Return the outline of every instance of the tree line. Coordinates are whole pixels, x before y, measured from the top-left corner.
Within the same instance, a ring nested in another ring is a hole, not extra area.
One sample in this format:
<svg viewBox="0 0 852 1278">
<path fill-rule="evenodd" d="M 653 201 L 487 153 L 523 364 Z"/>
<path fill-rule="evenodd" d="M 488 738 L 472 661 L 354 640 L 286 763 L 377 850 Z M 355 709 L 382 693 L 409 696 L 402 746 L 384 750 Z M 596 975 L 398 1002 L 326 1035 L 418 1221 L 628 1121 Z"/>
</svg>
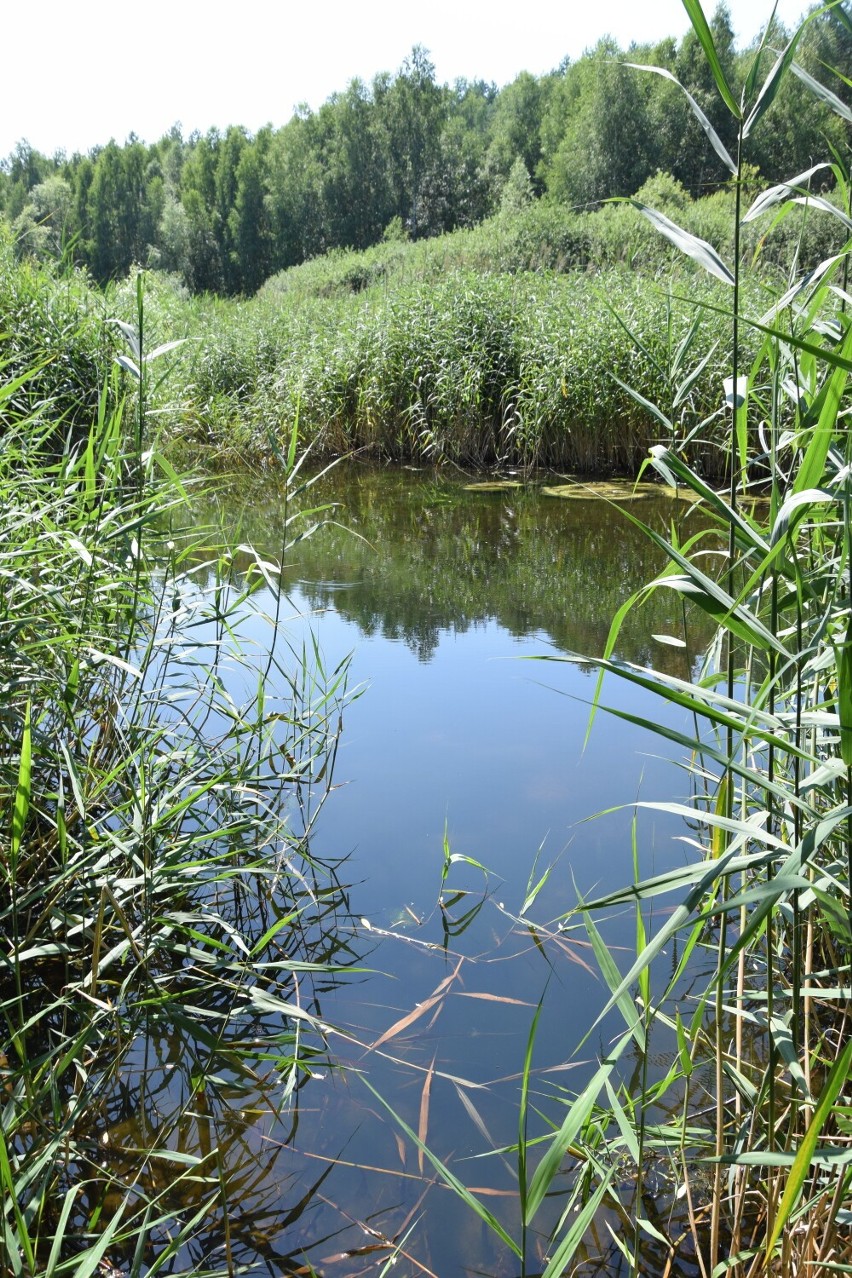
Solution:
<svg viewBox="0 0 852 1278">
<path fill-rule="evenodd" d="M 184 137 L 179 124 L 150 146 L 132 135 L 122 146 L 112 140 L 86 154 L 44 156 L 22 141 L 0 166 L 0 212 L 12 227 L 20 255 L 69 255 L 101 284 L 122 276 L 136 263 L 178 273 L 191 291 L 251 295 L 269 275 L 335 248 L 366 248 L 384 238 L 435 236 L 539 199 L 577 208 L 594 208 L 607 197 L 633 195 L 657 170 L 672 174 L 694 198 L 718 189 L 728 178 L 678 86 L 662 76 L 639 74 L 629 63 L 658 65 L 672 72 L 704 110 L 730 150 L 735 146 L 729 113 L 721 114 L 710 71 L 692 31 L 682 39 L 621 49 L 611 39 L 540 77 L 524 72 L 502 89 L 479 80 L 440 85 L 426 50 L 416 46 L 396 74 L 381 73 L 368 85 L 356 79 L 314 111 L 301 107 L 283 128 L 265 127 L 253 135 L 237 126 Z M 750 150 L 764 180 L 775 181 L 804 170 L 834 147 L 839 155 L 849 151 L 843 123 L 794 77 L 787 77 Z M 798 61 L 844 100 L 852 100 L 849 86 L 824 69 L 852 65 L 850 26 L 830 12 L 810 21 L 796 53 Z M 728 83 L 740 84 L 754 50 L 737 50 L 729 13 L 720 5 L 710 23 Z M 776 20 L 766 44 L 766 70 L 788 35 Z"/>
</svg>

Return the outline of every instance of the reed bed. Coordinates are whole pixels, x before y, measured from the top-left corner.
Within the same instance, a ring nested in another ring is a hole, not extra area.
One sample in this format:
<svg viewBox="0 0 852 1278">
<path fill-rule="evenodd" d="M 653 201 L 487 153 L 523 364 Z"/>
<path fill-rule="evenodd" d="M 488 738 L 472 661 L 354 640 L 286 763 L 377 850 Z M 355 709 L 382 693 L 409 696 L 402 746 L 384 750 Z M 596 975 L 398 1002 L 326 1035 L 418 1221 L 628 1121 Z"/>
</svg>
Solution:
<svg viewBox="0 0 852 1278">
<path fill-rule="evenodd" d="M 298 419 L 301 439 L 322 455 L 368 449 L 378 458 L 448 461 L 475 466 L 548 466 L 595 474 L 634 472 L 650 446 L 672 435 L 621 383 L 641 386 L 647 399 L 669 393 L 672 364 L 682 346 L 683 378 L 697 370 L 676 406 L 675 434 L 694 432 L 689 456 L 706 474 L 724 473 L 726 436 L 712 384 L 722 371 L 723 322 L 711 305 L 723 302 L 684 271 L 646 280 L 619 268 L 600 275 L 540 276 L 456 272 L 431 283 L 400 284 L 390 291 L 305 300 L 260 298 L 240 309 L 232 307 L 223 326 L 219 307 L 187 328 L 194 336 L 180 358 L 181 410 L 169 422 L 173 440 L 203 451 L 209 460 L 239 457 L 251 465 L 272 464 L 292 421 Z M 695 434 L 694 427 L 709 416 L 718 424 Z M 753 306 L 765 301 L 755 281 Z"/>
<path fill-rule="evenodd" d="M 93 404 L 68 384 L 57 401 L 44 393 L 44 358 L 0 378 L 0 644 L 3 648 L 0 726 L 0 1273 L 28 1278 L 99 1274 L 232 1274 L 253 1251 L 253 1232 L 265 1225 L 251 1115 L 265 1109 L 285 1134 L 318 1062 L 325 1060 L 325 1029 L 316 1012 L 317 991 L 353 961 L 338 932 L 346 897 L 333 871 L 310 857 L 310 828 L 329 785 L 346 670 L 325 671 L 318 653 L 277 646 L 258 654 L 242 637 L 258 582 L 276 589 L 277 567 L 256 557 L 239 583 L 212 538 L 169 534 L 170 521 L 188 495 L 172 468 L 149 446 L 148 394 L 172 349 L 147 344 L 140 276 L 135 323 L 114 324 L 98 349 L 124 348 Z M 288 462 L 296 486 L 295 438 Z"/>
</svg>

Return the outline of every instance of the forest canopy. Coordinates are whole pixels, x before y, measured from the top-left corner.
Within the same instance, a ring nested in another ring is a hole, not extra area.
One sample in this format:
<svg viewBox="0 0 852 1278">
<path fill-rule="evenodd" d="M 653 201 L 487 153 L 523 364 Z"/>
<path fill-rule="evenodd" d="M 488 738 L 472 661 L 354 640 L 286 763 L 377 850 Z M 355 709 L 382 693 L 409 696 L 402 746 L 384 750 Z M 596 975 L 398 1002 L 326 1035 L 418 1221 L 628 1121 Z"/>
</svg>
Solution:
<svg viewBox="0 0 852 1278">
<path fill-rule="evenodd" d="M 417 239 L 476 225 L 490 216 L 538 201 L 567 209 L 591 210 L 608 198 L 632 195 L 658 173 L 669 175 L 686 200 L 710 194 L 724 186 L 730 175 L 706 140 L 681 88 L 664 76 L 644 74 L 627 64 L 652 64 L 668 70 L 703 108 L 726 146 L 734 147 L 731 116 L 722 110 L 697 39 L 692 31 L 681 39 L 621 49 L 610 39 L 539 78 L 525 72 L 501 89 L 480 80 L 438 84 L 427 51 L 416 46 L 395 74 L 379 73 L 369 86 L 356 78 L 314 112 L 303 107 L 281 129 L 268 126 L 253 135 L 239 126 L 184 137 L 179 124 L 151 145 L 132 135 L 120 146 L 114 139 L 86 154 L 44 156 L 22 141 L 0 166 L 0 213 L 12 227 L 19 256 L 68 257 L 102 283 L 123 277 L 134 264 L 176 273 L 192 292 L 250 295 L 272 274 L 338 248 L 364 249 L 385 239 Z M 752 161 L 766 183 L 806 170 L 833 147 L 842 154 L 848 149 L 843 121 L 794 76 L 790 76 L 750 141 Z M 796 50 L 797 63 L 824 81 L 827 67 L 852 65 L 850 31 L 829 12 L 809 22 Z M 740 86 L 755 48 L 737 50 L 728 11 L 720 5 L 710 24 L 728 82 Z M 766 41 L 764 74 L 790 34 L 775 20 Z M 847 84 L 831 76 L 831 90 L 848 103 L 852 98 Z"/>
</svg>

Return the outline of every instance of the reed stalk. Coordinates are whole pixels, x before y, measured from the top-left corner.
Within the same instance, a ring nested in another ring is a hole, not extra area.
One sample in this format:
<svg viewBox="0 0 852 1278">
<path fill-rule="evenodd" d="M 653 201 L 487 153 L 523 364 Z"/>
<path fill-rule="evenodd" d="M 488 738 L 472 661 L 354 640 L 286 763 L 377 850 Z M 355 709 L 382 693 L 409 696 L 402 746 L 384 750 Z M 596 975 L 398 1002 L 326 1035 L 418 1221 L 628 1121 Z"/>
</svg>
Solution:
<svg viewBox="0 0 852 1278">
<path fill-rule="evenodd" d="M 158 452 L 148 407 L 150 369 L 177 347 L 145 348 L 144 282 L 139 278 L 136 323 L 118 325 L 127 353 L 117 355 L 131 386 L 108 374 L 92 415 L 58 431 L 51 400 L 21 401 L 28 373 L 0 378 L 0 649 L 4 671 L 0 716 L 0 1272 L 18 1278 L 124 1272 L 233 1274 L 246 1261 L 234 1225 L 250 1208 L 256 1158 L 242 1111 L 253 1104 L 283 1116 L 325 1052 L 325 1032 L 310 992 L 314 973 L 334 973 L 337 942 L 323 915 L 336 907 L 334 879 L 311 858 L 308 834 L 316 809 L 328 790 L 347 672 L 328 672 L 273 646 L 259 669 L 239 640 L 260 582 L 277 590 L 277 567 L 256 557 L 252 579 L 241 584 L 203 529 L 183 534 L 172 521 L 189 500 L 186 487 Z M 224 687 L 218 667 L 226 661 L 247 690 L 244 701 Z M 123 405 L 135 388 L 133 419 L 126 425 Z"/>
</svg>

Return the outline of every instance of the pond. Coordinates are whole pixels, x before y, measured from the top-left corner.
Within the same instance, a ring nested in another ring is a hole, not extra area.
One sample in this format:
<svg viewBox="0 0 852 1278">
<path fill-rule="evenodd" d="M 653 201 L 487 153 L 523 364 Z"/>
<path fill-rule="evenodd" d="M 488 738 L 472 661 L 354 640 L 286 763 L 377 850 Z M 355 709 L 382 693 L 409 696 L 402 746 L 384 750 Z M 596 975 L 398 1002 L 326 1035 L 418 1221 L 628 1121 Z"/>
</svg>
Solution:
<svg viewBox="0 0 852 1278">
<path fill-rule="evenodd" d="M 580 1091 L 622 1020 L 595 1021 L 608 996 L 577 903 L 632 881 L 635 860 L 643 878 L 690 859 L 683 821 L 634 806 L 637 800 L 688 800 L 690 782 L 664 739 L 636 723 L 600 711 L 586 737 L 598 673 L 590 664 L 559 660 L 567 653 L 602 654 L 615 610 L 664 567 L 658 552 L 626 512 L 662 530 L 691 520 L 688 505 L 656 496 L 634 501 L 552 495 L 552 482 L 485 486 L 460 473 L 409 469 L 381 470 L 352 463 L 332 469 L 310 492 L 325 525 L 287 551 L 280 599 L 268 590 L 242 639 L 266 651 L 274 619 L 278 641 L 318 654 L 326 675 L 348 662 L 348 689 L 332 790 L 311 832 L 310 851 L 318 865 L 332 866 L 339 889 L 333 928 L 349 969 L 313 992 L 327 1026 L 332 1065 L 318 1066 L 277 1115 L 258 1099 L 234 1125 L 221 1154 L 240 1189 L 229 1246 L 234 1261 L 271 1274 L 436 1274 L 439 1278 L 520 1273 L 519 1259 L 446 1184 L 412 1134 L 481 1200 L 513 1238 L 520 1238 L 516 1152 L 521 1075 L 536 1009 L 542 1004 L 531 1057 L 529 1136 L 544 1134 L 566 1097 Z M 619 657 L 685 677 L 709 635 L 705 622 L 684 615 L 676 593 L 660 589 L 626 617 L 615 648 Z M 226 492 L 217 512 L 233 539 L 278 558 L 292 511 L 269 484 Z M 629 717 L 679 725 L 650 694 L 607 676 L 601 700 Z M 633 911 L 596 921 L 617 964 L 625 971 L 636 943 Z M 624 1262 L 602 1219 L 588 1236 L 588 1272 L 618 1274 Z M 527 1275 L 546 1265 L 545 1234 L 564 1206 L 556 1194 L 527 1240 Z M 685 636 L 685 647 L 654 638 Z M 622 1078 L 638 1065 L 625 1057 Z"/>
</svg>

